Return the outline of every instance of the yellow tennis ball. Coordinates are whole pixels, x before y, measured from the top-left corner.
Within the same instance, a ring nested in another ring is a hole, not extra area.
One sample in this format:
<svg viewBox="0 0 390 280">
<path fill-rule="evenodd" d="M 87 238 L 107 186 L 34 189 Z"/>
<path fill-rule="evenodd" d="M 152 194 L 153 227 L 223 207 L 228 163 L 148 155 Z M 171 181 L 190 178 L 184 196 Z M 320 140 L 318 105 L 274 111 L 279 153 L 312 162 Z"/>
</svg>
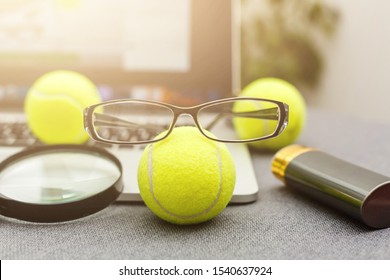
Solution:
<svg viewBox="0 0 390 280">
<path fill-rule="evenodd" d="M 141 197 L 150 210 L 162 219 L 175 224 L 196 224 L 212 219 L 225 209 L 232 196 L 235 184 L 235 168 L 233 159 L 225 144 L 209 140 L 200 133 L 196 127 L 178 127 L 173 130 L 171 135 L 159 142 L 148 145 L 144 151 L 138 167 L 138 180 Z"/>
<path fill-rule="evenodd" d="M 274 138 L 250 143 L 251 146 L 256 148 L 273 150 L 277 150 L 294 142 L 299 136 L 306 122 L 306 105 L 303 97 L 296 87 L 284 80 L 276 78 L 261 78 L 251 83 L 244 88 L 240 96 L 247 97 L 253 97 L 277 100 L 285 103 L 289 105 L 289 119 L 287 127 L 281 134 Z M 247 139 L 273 132 L 275 126 L 269 126 L 265 125 L 263 120 L 254 119 L 236 118 L 233 123 L 239 137 Z M 237 103 L 234 109 L 236 111 L 252 109 L 250 108 L 241 108 L 238 106 L 251 106 L 247 103 Z"/>
<path fill-rule="evenodd" d="M 85 132 L 83 124 L 83 112 L 84 108 L 90 105 L 101 102 L 101 99 L 97 87 L 87 78 L 81 74 L 76 72 L 63 70 L 59 70 L 46 73 L 35 81 L 29 90 L 25 99 L 24 108 L 30 130 L 41 141 L 48 144 L 80 144 L 84 142 L 88 139 L 88 134 Z"/>
</svg>

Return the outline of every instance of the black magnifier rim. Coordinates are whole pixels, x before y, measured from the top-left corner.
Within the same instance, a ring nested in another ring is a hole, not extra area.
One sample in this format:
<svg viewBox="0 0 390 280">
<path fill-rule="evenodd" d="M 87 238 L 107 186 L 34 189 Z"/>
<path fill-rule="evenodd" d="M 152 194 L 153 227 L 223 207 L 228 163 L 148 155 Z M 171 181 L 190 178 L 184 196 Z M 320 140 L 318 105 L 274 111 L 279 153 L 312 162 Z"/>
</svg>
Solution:
<svg viewBox="0 0 390 280">
<path fill-rule="evenodd" d="M 118 179 L 110 186 L 105 190 L 96 194 L 81 200 L 56 204 L 38 204 L 30 203 L 14 200 L 4 196 L 0 192 L 0 215 L 31 222 L 50 223 L 69 221 L 81 218 L 95 213 L 105 208 L 116 200 L 123 190 L 122 166 L 119 160 L 113 155 L 104 149 L 85 145 L 62 144 L 58 145 L 39 146 L 31 148 L 27 148 L 9 157 L 0 163 L 0 173 L 5 169 L 19 161 L 39 155 L 50 153 L 65 152 L 72 152 L 90 154 L 100 156 L 106 158 L 114 163 L 119 168 L 120 174 Z"/>
</svg>

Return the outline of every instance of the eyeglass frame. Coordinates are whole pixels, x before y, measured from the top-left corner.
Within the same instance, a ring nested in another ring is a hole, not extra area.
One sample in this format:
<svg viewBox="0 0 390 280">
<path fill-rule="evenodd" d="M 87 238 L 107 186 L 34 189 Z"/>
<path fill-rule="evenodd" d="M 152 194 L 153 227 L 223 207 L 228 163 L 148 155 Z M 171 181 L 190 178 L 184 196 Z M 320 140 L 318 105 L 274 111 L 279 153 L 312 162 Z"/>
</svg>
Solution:
<svg viewBox="0 0 390 280">
<path fill-rule="evenodd" d="M 203 136 L 211 140 L 224 143 L 246 143 L 264 140 L 276 137 L 284 130 L 288 123 L 289 109 L 288 104 L 280 101 L 269 99 L 250 97 L 231 97 L 229 98 L 219 99 L 196 105 L 187 107 L 179 106 L 163 102 L 152 100 L 135 99 L 131 98 L 127 99 L 118 99 L 106 101 L 89 106 L 84 109 L 84 127 L 91 138 L 97 141 L 110 144 L 129 145 L 149 144 L 158 142 L 167 138 L 175 127 L 177 120 L 183 113 L 191 116 L 196 126 Z M 250 139 L 238 140 L 232 140 L 213 138 L 206 134 L 203 129 L 198 120 L 198 115 L 201 109 L 217 104 L 235 101 L 241 101 L 248 100 L 275 103 L 278 107 L 279 111 L 278 120 L 278 124 L 274 132 L 270 135 Z M 166 107 L 172 112 L 173 117 L 165 136 L 161 138 L 135 142 L 126 142 L 111 140 L 107 140 L 100 137 L 96 131 L 95 126 L 93 123 L 93 114 L 96 107 L 113 104 L 127 103 L 128 102 L 135 102 L 144 103 Z"/>
</svg>

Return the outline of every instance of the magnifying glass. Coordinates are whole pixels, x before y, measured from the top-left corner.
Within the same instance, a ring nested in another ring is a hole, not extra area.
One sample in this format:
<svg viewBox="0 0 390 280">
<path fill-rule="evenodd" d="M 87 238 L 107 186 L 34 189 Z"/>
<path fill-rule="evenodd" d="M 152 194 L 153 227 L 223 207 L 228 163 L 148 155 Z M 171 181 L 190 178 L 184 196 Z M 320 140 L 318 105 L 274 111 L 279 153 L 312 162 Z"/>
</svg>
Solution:
<svg viewBox="0 0 390 280">
<path fill-rule="evenodd" d="M 105 208 L 117 199 L 123 189 L 122 174 L 122 167 L 120 161 L 114 156 L 105 150 L 100 148 L 80 145 L 51 145 L 28 148 L 8 158 L 0 163 L 0 215 L 32 222 L 61 222 L 81 218 L 97 212 Z"/>
</svg>

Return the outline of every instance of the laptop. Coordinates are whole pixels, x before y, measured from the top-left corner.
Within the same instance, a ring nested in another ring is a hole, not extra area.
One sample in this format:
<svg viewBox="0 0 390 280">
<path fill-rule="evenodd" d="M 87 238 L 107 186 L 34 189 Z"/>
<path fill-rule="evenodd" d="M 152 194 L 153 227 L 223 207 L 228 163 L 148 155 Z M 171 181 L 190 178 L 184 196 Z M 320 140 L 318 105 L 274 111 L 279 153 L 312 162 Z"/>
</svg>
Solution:
<svg viewBox="0 0 390 280">
<path fill-rule="evenodd" d="M 240 86 L 240 0 L 125 0 L 100 0 L 61 1 L 39 0 L 18 1 L 6 0 L 0 2 L 0 161 L 28 146 L 39 145 L 39 141 L 29 131 L 23 109 L 24 98 L 29 88 L 37 78 L 48 71 L 62 69 L 77 71 L 91 79 L 97 86 L 103 100 L 134 98 L 162 101 L 181 106 L 190 106 L 238 94 Z M 248 203 L 257 200 L 258 187 L 249 151 L 245 144 L 227 144 L 236 165 L 236 184 L 231 203 Z M 137 185 L 137 168 L 144 146 L 126 147 L 114 145 L 104 147 L 121 161 L 123 168 L 124 190 L 117 201 L 130 202 L 142 201 Z M 91 141 L 86 145 L 100 145 Z"/>
</svg>

